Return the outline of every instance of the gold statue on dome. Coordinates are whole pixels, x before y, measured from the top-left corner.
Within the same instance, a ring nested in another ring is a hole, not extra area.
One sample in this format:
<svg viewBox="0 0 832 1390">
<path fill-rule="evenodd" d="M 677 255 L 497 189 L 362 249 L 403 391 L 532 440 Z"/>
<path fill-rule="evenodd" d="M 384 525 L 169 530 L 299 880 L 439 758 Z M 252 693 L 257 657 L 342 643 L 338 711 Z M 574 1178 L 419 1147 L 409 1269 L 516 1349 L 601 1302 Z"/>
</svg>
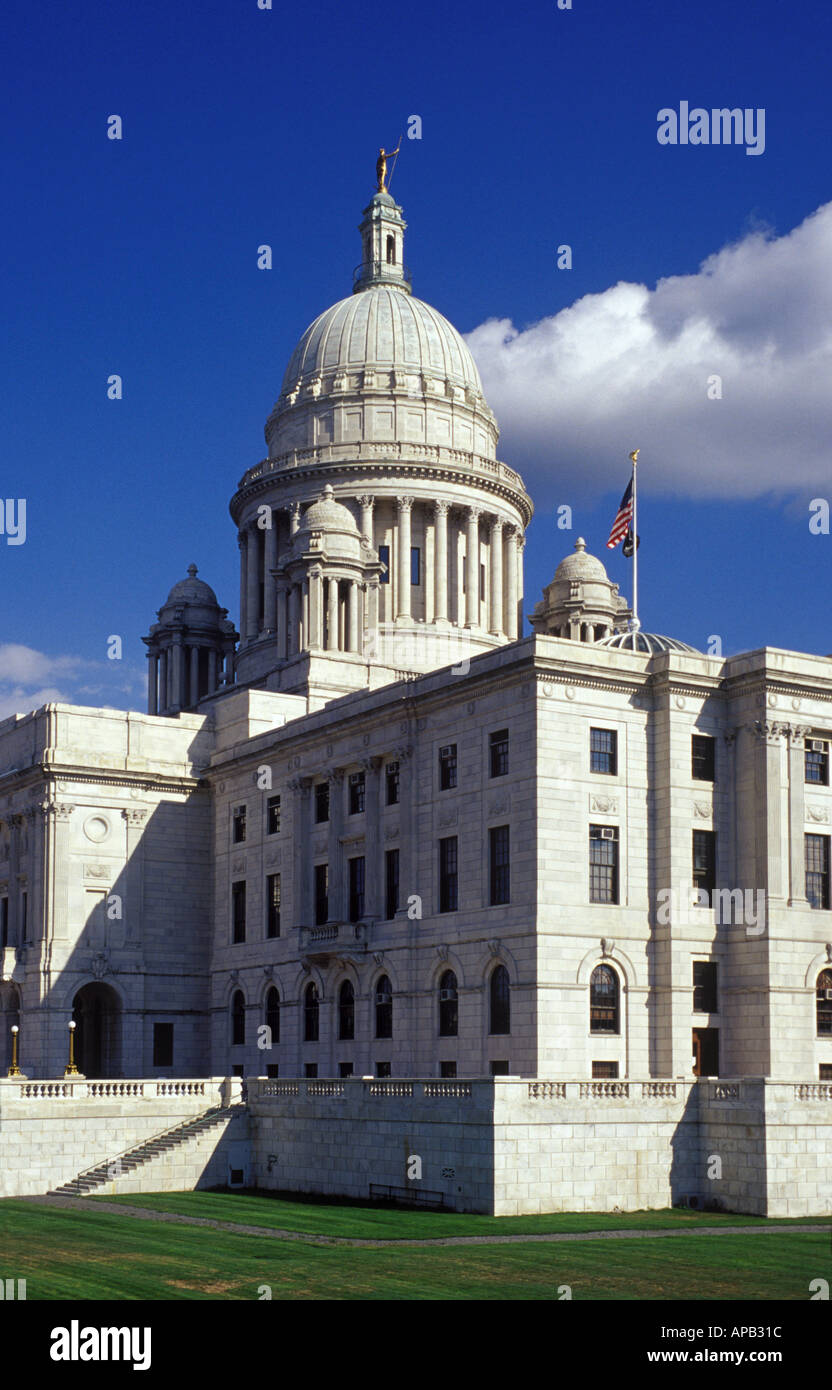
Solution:
<svg viewBox="0 0 832 1390">
<path fill-rule="evenodd" d="M 379 155 L 376 164 L 377 188 L 377 192 L 386 192 L 387 166 L 387 159 L 398 155 L 401 144 L 401 136 L 399 143 L 394 151 L 385 151 L 383 147 L 380 148 Z"/>
</svg>

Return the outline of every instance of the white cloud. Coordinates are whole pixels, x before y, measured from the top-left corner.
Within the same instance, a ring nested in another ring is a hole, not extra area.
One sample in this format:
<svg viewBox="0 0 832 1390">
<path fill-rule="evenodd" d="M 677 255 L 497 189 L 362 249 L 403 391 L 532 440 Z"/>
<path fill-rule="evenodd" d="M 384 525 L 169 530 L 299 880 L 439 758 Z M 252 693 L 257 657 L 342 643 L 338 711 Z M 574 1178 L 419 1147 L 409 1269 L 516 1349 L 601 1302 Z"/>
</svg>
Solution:
<svg viewBox="0 0 832 1390">
<path fill-rule="evenodd" d="M 829 202 L 784 237 L 757 230 L 705 259 L 697 274 L 665 278 L 653 289 L 623 281 L 603 293 L 587 296 L 557 314 L 519 331 L 508 319 L 487 321 L 467 336 L 502 431 L 500 457 L 520 471 L 541 509 L 570 499 L 570 493 L 618 490 L 627 473 L 627 452 L 639 446 L 642 487 L 677 496 L 737 498 L 810 491 L 828 495 L 832 465 L 832 206 Z M 716 375 L 722 378 L 722 399 L 708 399 L 708 379 Z"/>
<path fill-rule="evenodd" d="M 0 644 L 0 720 L 16 713 L 27 713 L 49 702 L 135 708 L 145 687 L 143 673 L 120 662 L 94 661 L 67 655 L 51 656 L 21 644 Z"/>
</svg>

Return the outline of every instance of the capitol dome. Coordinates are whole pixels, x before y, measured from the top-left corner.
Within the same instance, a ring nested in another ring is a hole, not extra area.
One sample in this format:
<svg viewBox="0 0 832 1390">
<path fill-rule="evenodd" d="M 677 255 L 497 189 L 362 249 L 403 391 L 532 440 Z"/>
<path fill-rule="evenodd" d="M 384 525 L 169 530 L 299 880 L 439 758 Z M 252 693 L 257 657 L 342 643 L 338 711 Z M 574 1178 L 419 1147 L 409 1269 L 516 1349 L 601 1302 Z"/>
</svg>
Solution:
<svg viewBox="0 0 832 1390">
<path fill-rule="evenodd" d="M 241 646 L 235 662 L 236 679 L 326 700 L 355 688 L 455 663 L 463 637 L 466 658 L 516 639 L 522 626 L 522 537 L 534 509 L 519 474 L 497 458 L 499 431 L 472 354 L 458 330 L 436 308 L 411 294 L 412 276 L 404 260 L 405 217 L 381 180 L 360 220 L 361 260 L 352 273 L 352 291 L 314 318 L 289 356 L 279 396 L 264 426 L 268 455 L 244 473 L 230 504 L 240 547 Z"/>
<path fill-rule="evenodd" d="M 483 400 L 483 388 L 475 362 L 461 335 L 441 313 L 423 301 L 383 282 L 339 301 L 319 315 L 305 331 L 291 357 L 283 379 L 281 400 L 286 401 L 313 381 L 368 367 L 395 369 L 455 385 Z"/>
</svg>

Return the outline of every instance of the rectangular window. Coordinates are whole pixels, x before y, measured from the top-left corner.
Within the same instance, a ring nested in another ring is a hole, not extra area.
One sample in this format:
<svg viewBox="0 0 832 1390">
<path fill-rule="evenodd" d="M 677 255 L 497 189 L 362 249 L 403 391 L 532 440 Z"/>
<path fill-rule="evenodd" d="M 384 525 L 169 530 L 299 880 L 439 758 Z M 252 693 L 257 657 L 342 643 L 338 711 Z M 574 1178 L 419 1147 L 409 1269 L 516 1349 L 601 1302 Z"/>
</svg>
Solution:
<svg viewBox="0 0 832 1390">
<path fill-rule="evenodd" d="M 349 918 L 351 922 L 358 922 L 365 914 L 365 858 L 361 856 L 349 859 Z"/>
<path fill-rule="evenodd" d="M 694 1012 L 714 1013 L 718 1012 L 717 982 L 718 964 L 711 961 L 693 961 L 693 1008 Z"/>
<path fill-rule="evenodd" d="M 440 1061 L 440 1077 L 445 1078 L 455 1078 L 457 1075 L 457 1065 L 455 1061 Z"/>
<path fill-rule="evenodd" d="M 0 898 L 0 949 L 4 949 L 8 946 L 9 924 L 9 901 L 8 896 Z"/>
<path fill-rule="evenodd" d="M 439 840 L 439 912 L 458 911 L 458 839 L 454 836 Z"/>
<path fill-rule="evenodd" d="M 246 936 L 246 881 L 232 882 L 232 914 L 233 944 L 239 944 L 245 942 Z"/>
<path fill-rule="evenodd" d="M 329 917 L 328 894 L 328 864 L 320 864 L 315 866 L 314 877 L 315 899 L 315 919 L 316 925 L 325 925 Z"/>
<path fill-rule="evenodd" d="M 21 895 L 21 936 L 24 943 L 29 941 L 28 897 L 28 891 L 23 891 Z"/>
<path fill-rule="evenodd" d="M 380 584 L 388 584 L 390 581 L 390 549 L 389 545 L 380 545 L 378 548 L 379 559 L 383 567 L 384 567 L 380 576 Z"/>
<path fill-rule="evenodd" d="M 714 832 L 697 830 L 692 832 L 692 875 L 694 888 L 707 895 L 707 905 L 712 904 L 712 896 L 716 883 L 716 836 Z"/>
<path fill-rule="evenodd" d="M 267 918 L 267 938 L 276 938 L 280 936 L 281 883 L 281 873 L 274 873 L 267 876 L 266 883 Z"/>
<path fill-rule="evenodd" d="M 590 903 L 618 904 L 618 828 L 590 824 L 589 860 L 590 864 Z"/>
<path fill-rule="evenodd" d="M 308 1079 L 313 1079 L 317 1078 L 318 1072 L 318 1063 L 306 1063 L 304 1067 L 304 1076 Z"/>
<path fill-rule="evenodd" d="M 617 775 L 617 731 L 591 727 L 590 732 L 590 772 L 610 775 Z"/>
<path fill-rule="evenodd" d="M 509 1064 L 508 1060 L 494 1060 L 490 1062 L 490 1074 L 493 1076 L 509 1075 Z"/>
<path fill-rule="evenodd" d="M 267 835 L 273 835 L 279 833 L 281 825 L 281 800 L 279 795 L 268 798 L 267 803 Z"/>
<path fill-rule="evenodd" d="M 828 1063 L 819 1063 L 819 1080 L 822 1081 L 832 1082 L 832 1064 Z"/>
<path fill-rule="evenodd" d="M 711 1076 L 715 1077 L 719 1075 L 719 1030 L 715 1028 L 701 1028 L 692 1030 L 693 1072 L 695 1076 Z"/>
<path fill-rule="evenodd" d="M 400 770 L 398 761 L 392 761 L 386 765 L 385 773 L 386 791 L 386 806 L 398 804 L 399 800 L 399 784 Z"/>
<path fill-rule="evenodd" d="M 421 582 L 420 573 L 420 547 L 411 547 L 411 586 L 419 586 Z"/>
<path fill-rule="evenodd" d="M 246 806 L 238 806 L 233 810 L 232 831 L 232 838 L 234 843 L 240 843 L 246 841 Z"/>
<path fill-rule="evenodd" d="M 271 1063 L 266 1065 L 266 1076 L 270 1079 L 277 1079 L 279 1076 L 279 1064 Z"/>
<path fill-rule="evenodd" d="M 399 908 L 399 877 L 400 853 L 398 848 L 385 852 L 385 916 L 387 920 L 392 920 Z"/>
<path fill-rule="evenodd" d="M 387 1078 L 391 1076 L 391 1065 L 390 1061 L 377 1061 L 375 1065 L 375 1074 L 377 1078 Z"/>
<path fill-rule="evenodd" d="M 489 737 L 490 765 L 490 774 L 492 778 L 508 774 L 509 767 L 509 733 L 507 728 L 491 733 Z"/>
<path fill-rule="evenodd" d="M 592 1061 L 591 1066 L 593 1079 L 617 1079 L 619 1075 L 619 1064 L 615 1061 Z"/>
<path fill-rule="evenodd" d="M 457 744 L 452 744 L 439 748 L 439 778 L 440 790 L 455 789 L 457 785 Z"/>
<path fill-rule="evenodd" d="M 825 740 L 807 739 L 805 743 L 805 782 L 817 785 L 829 785 L 829 767 L 828 744 Z"/>
<path fill-rule="evenodd" d="M 315 819 L 316 823 L 328 822 L 329 818 L 329 782 L 320 782 L 315 785 Z"/>
<path fill-rule="evenodd" d="M 339 1078 L 345 1078 L 353 1076 L 353 1062 L 339 1062 Z"/>
<path fill-rule="evenodd" d="M 812 909 L 828 909 L 830 905 L 829 862 L 829 853 L 830 839 L 829 835 L 806 834 L 805 842 L 806 897 Z"/>
<path fill-rule="evenodd" d="M 365 811 L 365 773 L 363 771 L 350 774 L 349 779 L 349 815 L 360 814 Z"/>
<path fill-rule="evenodd" d="M 490 898 L 490 905 L 506 904 L 510 903 L 510 826 L 501 826 L 489 829 Z"/>
<path fill-rule="evenodd" d="M 480 601 L 484 601 L 486 596 L 486 586 L 485 565 L 481 563 L 480 566 L 480 594 L 479 592 Z"/>
<path fill-rule="evenodd" d="M 714 782 L 715 778 L 715 739 L 711 736 L 694 734 L 691 741 L 692 757 L 692 779 Z"/>
<path fill-rule="evenodd" d="M 173 1047 L 174 1025 L 168 1022 L 157 1023 L 153 1024 L 153 1067 L 173 1067 Z"/>
</svg>

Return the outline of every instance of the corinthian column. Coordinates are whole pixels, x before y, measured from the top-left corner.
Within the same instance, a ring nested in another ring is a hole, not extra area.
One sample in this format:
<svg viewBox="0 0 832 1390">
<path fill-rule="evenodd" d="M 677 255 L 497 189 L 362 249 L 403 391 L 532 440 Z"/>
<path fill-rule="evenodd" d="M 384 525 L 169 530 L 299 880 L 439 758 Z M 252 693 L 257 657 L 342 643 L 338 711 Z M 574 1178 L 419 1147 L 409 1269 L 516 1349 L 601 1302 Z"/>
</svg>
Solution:
<svg viewBox="0 0 832 1390">
<path fill-rule="evenodd" d="M 265 532 L 264 587 L 264 628 L 266 632 L 274 632 L 276 625 L 276 596 L 275 581 L 271 573 L 277 563 L 277 515 L 270 510 L 270 525 Z"/>
<path fill-rule="evenodd" d="M 490 529 L 490 612 L 489 631 L 496 635 L 503 635 L 503 546 L 502 538 L 503 522 L 497 518 L 492 521 Z"/>
<path fill-rule="evenodd" d="M 479 554 L 479 527 L 480 509 L 472 506 L 468 511 L 466 521 L 466 627 L 479 627 L 479 607 L 480 603 L 479 592 L 480 569 Z"/>
<path fill-rule="evenodd" d="M 320 566 L 314 566 L 309 573 L 309 635 L 307 644 L 309 648 L 323 648 L 323 587 L 322 572 Z"/>
<path fill-rule="evenodd" d="M 148 663 L 148 713 L 154 716 L 157 712 L 158 656 L 150 650 L 147 655 Z"/>
<path fill-rule="evenodd" d="M 447 620 L 448 615 L 447 592 L 448 556 L 447 545 L 447 523 L 449 503 L 442 501 L 436 501 L 434 509 L 435 546 L 435 620 Z"/>
<path fill-rule="evenodd" d="M 360 518 L 360 524 L 359 528 L 362 535 L 366 536 L 372 547 L 373 543 L 373 515 L 374 497 L 370 495 L 362 495 L 357 498 L 361 509 Z"/>
<path fill-rule="evenodd" d="M 517 531 L 515 527 L 509 527 L 506 536 L 506 620 L 505 629 L 507 637 L 511 640 L 517 639 L 517 624 L 518 604 L 517 583 L 518 571 L 517 548 Z"/>
<path fill-rule="evenodd" d="M 338 650 L 338 580 L 331 577 L 328 580 L 327 634 L 326 648 L 330 651 Z"/>
<path fill-rule="evenodd" d="M 245 530 L 241 530 L 238 534 L 238 545 L 240 552 L 240 628 L 241 644 L 246 641 L 247 633 L 247 536 Z"/>
<path fill-rule="evenodd" d="M 196 707 L 199 697 L 199 647 L 193 644 L 190 648 L 190 677 L 189 704 Z"/>
<path fill-rule="evenodd" d="M 353 653 L 360 650 L 359 638 L 358 617 L 358 585 L 356 580 L 350 580 L 348 590 L 348 616 L 346 650 Z"/>
<path fill-rule="evenodd" d="M 396 612 L 396 619 L 409 620 L 411 616 L 411 514 L 413 497 L 397 497 L 398 561 L 398 576 Z"/>
<path fill-rule="evenodd" d="M 247 544 L 247 634 L 250 639 L 256 639 L 259 629 L 259 549 L 257 532 L 254 527 L 248 527 Z"/>
</svg>

